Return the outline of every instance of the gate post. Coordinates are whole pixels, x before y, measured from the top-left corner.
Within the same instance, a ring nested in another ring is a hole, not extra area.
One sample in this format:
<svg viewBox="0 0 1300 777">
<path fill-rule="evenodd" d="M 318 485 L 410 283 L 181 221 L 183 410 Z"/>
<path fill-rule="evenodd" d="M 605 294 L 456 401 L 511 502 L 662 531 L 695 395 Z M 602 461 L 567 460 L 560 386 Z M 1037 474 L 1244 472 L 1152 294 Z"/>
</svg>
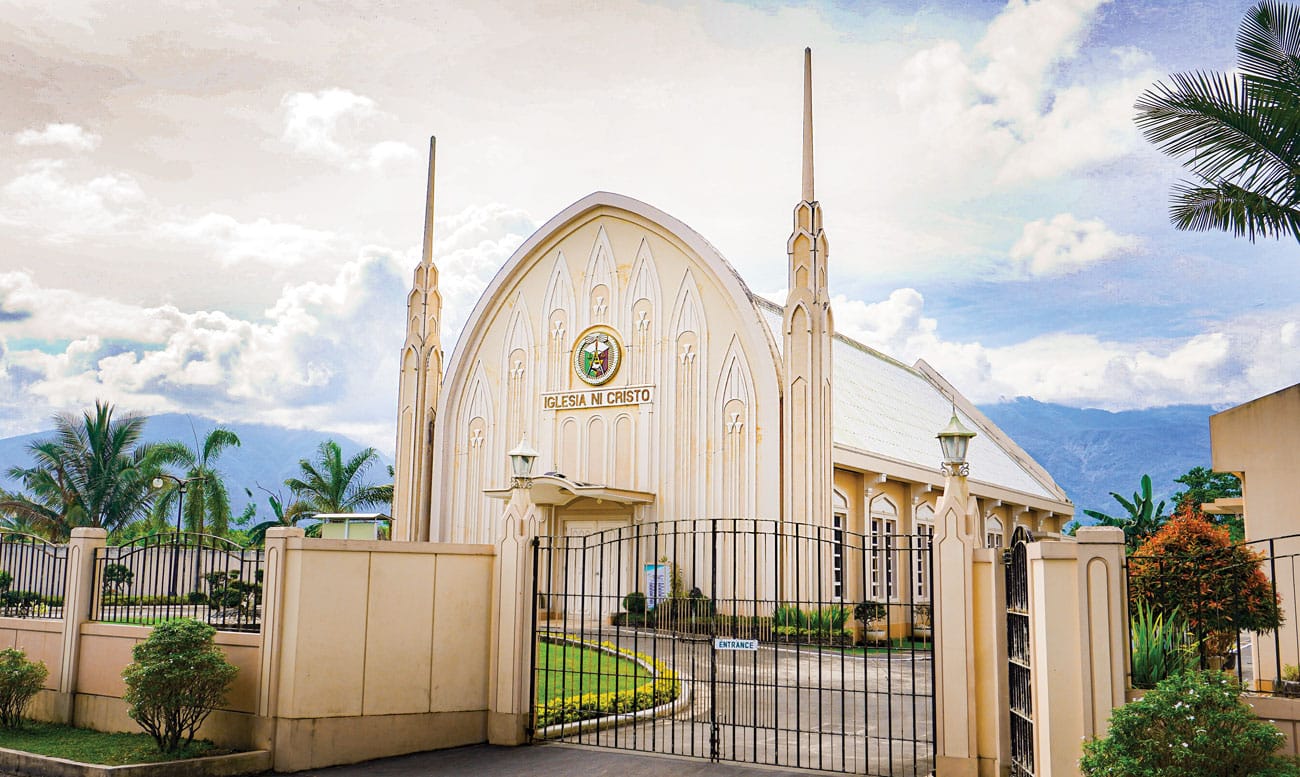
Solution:
<svg viewBox="0 0 1300 777">
<path fill-rule="evenodd" d="M 943 495 L 936 509 L 934 533 L 931 547 L 934 583 L 933 606 L 936 732 L 935 777 L 976 777 L 978 773 L 978 744 L 976 738 L 975 636 L 972 614 L 974 602 L 973 553 L 976 546 L 974 526 L 977 508 L 969 494 L 964 469 L 948 468 Z"/>
<path fill-rule="evenodd" d="M 107 531 L 101 528 L 79 527 L 72 529 L 68 547 L 63 615 L 63 630 L 61 652 L 61 669 L 54 714 L 59 723 L 75 724 L 75 701 L 79 669 L 81 625 L 90 620 L 91 604 L 96 585 L 95 555 L 98 550 L 106 546 Z"/>
<path fill-rule="evenodd" d="M 488 739 L 490 744 L 519 745 L 528 742 L 532 701 L 529 697 L 531 667 L 532 617 L 535 607 L 532 576 L 532 542 L 538 534 L 540 517 L 539 507 L 532 501 L 530 489 L 514 488 L 502 519 L 503 526 L 495 560 L 493 601 L 495 606 L 490 642 L 492 653 L 489 688 Z"/>
<path fill-rule="evenodd" d="M 1077 532 L 1082 640 L 1081 668 L 1083 677 L 1084 711 L 1084 736 L 1093 739 L 1106 735 L 1112 710 L 1125 703 L 1125 690 L 1129 658 L 1124 533 L 1119 527 L 1080 527 Z"/>
</svg>

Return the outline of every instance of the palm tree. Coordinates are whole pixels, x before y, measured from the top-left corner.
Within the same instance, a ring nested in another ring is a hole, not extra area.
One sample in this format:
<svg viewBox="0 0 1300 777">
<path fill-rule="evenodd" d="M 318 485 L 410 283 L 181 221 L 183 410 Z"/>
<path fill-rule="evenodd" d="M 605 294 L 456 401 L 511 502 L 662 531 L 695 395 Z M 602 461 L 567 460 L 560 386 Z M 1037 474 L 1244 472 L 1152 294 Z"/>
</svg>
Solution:
<svg viewBox="0 0 1300 777">
<path fill-rule="evenodd" d="M 299 462 L 302 477 L 286 479 L 285 483 L 305 509 L 313 513 L 334 513 L 353 512 L 359 509 L 390 505 L 392 498 L 393 484 L 375 485 L 364 480 L 365 472 L 378 461 L 378 452 L 373 448 L 363 449 L 345 462 L 338 444 L 331 439 L 319 444 L 314 462 L 304 459 Z"/>
<path fill-rule="evenodd" d="M 309 517 L 313 512 L 301 501 L 286 502 L 280 493 L 274 493 L 258 484 L 258 488 L 267 493 L 268 501 L 275 519 L 260 522 L 247 529 L 247 533 L 249 545 L 260 545 L 264 543 L 267 530 L 277 527 L 290 527 L 295 526 L 299 520 Z M 245 489 L 248 496 L 252 498 L 252 491 Z M 256 507 L 249 512 L 250 518 L 256 511 Z"/>
<path fill-rule="evenodd" d="M 145 514 L 153 499 L 149 484 L 158 467 L 157 449 L 140 441 L 145 419 L 131 415 L 113 419 L 113 405 L 97 401 L 93 411 L 85 411 L 79 419 L 67 413 L 56 416 L 54 437 L 29 444 L 28 450 L 35 461 L 31 467 L 12 467 L 7 474 L 22 484 L 22 493 L 0 493 L 0 510 L 53 540 L 66 540 L 74 527 L 101 527 L 116 532 Z"/>
<path fill-rule="evenodd" d="M 1289 235 L 1300 241 L 1300 9 L 1272 0 L 1263 0 L 1246 14 L 1237 36 L 1238 74 L 1196 72 L 1170 75 L 1170 83 L 1158 83 L 1138 98 L 1136 121 L 1146 138 L 1171 157 L 1186 157 L 1184 165 L 1198 180 L 1173 187 L 1170 221 L 1180 230 L 1224 230 L 1254 241 L 1257 235 L 1277 237 Z"/>
<path fill-rule="evenodd" d="M 227 448 L 241 446 L 238 436 L 228 429 L 217 427 L 208 432 L 200 444 L 196 434 L 194 448 L 177 441 L 160 444 L 158 448 L 159 460 L 184 470 L 181 479 L 187 481 L 183 506 L 185 528 L 190 531 L 224 536 L 228 531 L 231 515 L 229 496 L 222 473 L 215 468 L 215 461 Z M 173 515 L 179 492 L 178 484 L 168 481 L 170 485 L 160 493 L 154 508 L 154 519 L 157 525 L 168 525 L 168 516 Z"/>
</svg>

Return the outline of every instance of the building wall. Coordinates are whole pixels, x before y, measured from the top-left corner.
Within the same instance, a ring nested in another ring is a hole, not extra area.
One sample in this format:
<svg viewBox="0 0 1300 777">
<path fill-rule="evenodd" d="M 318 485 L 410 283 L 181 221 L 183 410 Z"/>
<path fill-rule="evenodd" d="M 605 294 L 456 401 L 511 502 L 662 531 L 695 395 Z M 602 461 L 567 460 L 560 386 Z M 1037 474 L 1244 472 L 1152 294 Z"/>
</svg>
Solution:
<svg viewBox="0 0 1300 777">
<path fill-rule="evenodd" d="M 655 502 L 643 510 L 642 521 L 711 517 L 779 517 L 779 393 L 773 340 L 739 281 L 719 257 L 701 257 L 710 248 L 685 228 L 640 203 L 608 194 L 611 203 L 566 210 L 506 264 L 470 320 L 449 369 L 440 412 L 435 470 L 440 490 L 432 510 L 431 538 L 454 542 L 495 542 L 500 505 L 481 491 L 508 485 L 507 453 L 526 434 L 540 454 L 536 472 L 557 471 L 574 480 L 655 494 Z M 597 325 L 608 327 L 623 345 L 624 357 L 615 377 L 600 389 L 648 388 L 650 400 L 615 406 L 544 409 L 545 395 L 593 389 L 577 378 L 572 367 L 573 347 L 584 332 Z"/>
</svg>

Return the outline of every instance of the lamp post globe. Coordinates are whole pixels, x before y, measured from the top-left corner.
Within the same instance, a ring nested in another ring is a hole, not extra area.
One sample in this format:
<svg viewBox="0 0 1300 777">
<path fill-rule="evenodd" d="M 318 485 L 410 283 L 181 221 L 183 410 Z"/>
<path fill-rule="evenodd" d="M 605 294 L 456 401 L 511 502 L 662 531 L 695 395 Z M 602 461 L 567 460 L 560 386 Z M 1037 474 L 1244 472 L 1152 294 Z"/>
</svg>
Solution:
<svg viewBox="0 0 1300 777">
<path fill-rule="evenodd" d="M 967 453 L 970 440 L 976 436 L 975 432 L 965 427 L 960 421 L 954 408 L 951 418 L 947 426 L 937 434 L 943 456 L 943 468 L 946 474 L 965 476 L 969 475 L 969 465 L 967 461 Z"/>
<path fill-rule="evenodd" d="M 512 476 L 512 488 L 527 487 L 531 486 L 531 477 L 533 468 L 538 452 L 530 446 L 526 434 L 517 446 L 507 453 L 510 460 Z"/>
</svg>

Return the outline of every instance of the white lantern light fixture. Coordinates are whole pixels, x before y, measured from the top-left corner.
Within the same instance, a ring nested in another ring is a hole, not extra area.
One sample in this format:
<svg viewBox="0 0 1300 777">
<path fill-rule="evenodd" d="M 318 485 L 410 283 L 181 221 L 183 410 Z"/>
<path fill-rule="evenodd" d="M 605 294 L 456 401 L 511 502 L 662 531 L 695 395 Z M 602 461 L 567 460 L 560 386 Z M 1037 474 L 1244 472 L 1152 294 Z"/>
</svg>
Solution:
<svg viewBox="0 0 1300 777">
<path fill-rule="evenodd" d="M 535 461 L 539 453 L 529 445 L 526 434 L 517 446 L 508 453 L 511 465 L 512 479 L 511 488 L 526 488 L 531 487 L 532 483 L 531 475 Z"/>
<path fill-rule="evenodd" d="M 977 434 L 963 426 L 958 418 L 954 407 L 949 424 L 935 436 L 939 440 L 943 456 L 943 468 L 946 474 L 965 476 L 969 475 L 969 465 L 967 461 L 967 452 L 970 440 Z"/>
</svg>

